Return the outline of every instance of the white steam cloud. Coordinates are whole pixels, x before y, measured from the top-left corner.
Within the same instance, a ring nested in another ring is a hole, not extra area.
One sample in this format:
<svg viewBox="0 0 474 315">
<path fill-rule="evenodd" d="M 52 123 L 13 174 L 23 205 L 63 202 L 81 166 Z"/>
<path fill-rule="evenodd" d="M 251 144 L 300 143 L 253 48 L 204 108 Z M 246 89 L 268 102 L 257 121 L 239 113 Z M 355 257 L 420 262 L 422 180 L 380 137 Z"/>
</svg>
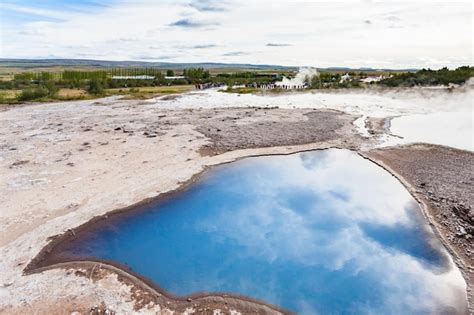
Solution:
<svg viewBox="0 0 474 315">
<path fill-rule="evenodd" d="M 300 87 L 305 85 L 308 82 L 315 76 L 319 76 L 319 74 L 316 68 L 308 67 L 301 67 L 295 77 L 291 79 L 285 77 L 279 82 L 274 83 L 278 86 L 286 86 L 290 88 Z"/>
</svg>

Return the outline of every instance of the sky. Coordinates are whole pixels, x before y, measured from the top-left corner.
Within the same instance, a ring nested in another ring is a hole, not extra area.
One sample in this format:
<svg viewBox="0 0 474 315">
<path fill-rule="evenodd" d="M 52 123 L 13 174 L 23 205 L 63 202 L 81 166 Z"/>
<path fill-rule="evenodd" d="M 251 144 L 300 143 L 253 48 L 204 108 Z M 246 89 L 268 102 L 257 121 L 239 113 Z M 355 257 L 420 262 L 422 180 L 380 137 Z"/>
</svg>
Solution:
<svg viewBox="0 0 474 315">
<path fill-rule="evenodd" d="M 339 1 L 323 2 L 319 1 L 243 0 L 83 0 L 76 1 L 56 0 L 0 0 L 0 58 L 60 58 L 178 62 L 212 62 L 266 64 L 325 67 L 422 68 L 456 67 L 462 65 L 473 65 L 473 37 L 474 5 L 472 1 L 452 1 L 448 2 L 426 1 Z"/>
</svg>

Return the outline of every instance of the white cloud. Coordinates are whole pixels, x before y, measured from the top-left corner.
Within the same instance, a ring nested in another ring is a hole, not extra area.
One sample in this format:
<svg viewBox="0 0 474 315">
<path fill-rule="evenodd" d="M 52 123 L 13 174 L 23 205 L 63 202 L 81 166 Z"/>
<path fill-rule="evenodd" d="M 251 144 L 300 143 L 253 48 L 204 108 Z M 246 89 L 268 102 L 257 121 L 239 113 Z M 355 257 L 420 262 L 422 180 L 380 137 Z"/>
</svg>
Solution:
<svg viewBox="0 0 474 315">
<path fill-rule="evenodd" d="M 228 1 L 224 2 L 206 1 L 121 1 L 96 10 L 62 12 L 60 7 L 56 10 L 22 5 L 4 5 L 1 10 L 7 13 L 14 11 L 37 16 L 34 21 L 11 21 L 7 19 L 2 22 L 3 38 L 2 57 L 18 57 L 29 58 L 53 55 L 74 58 L 84 55 L 98 56 L 113 60 L 133 59 L 137 56 L 149 56 L 148 46 L 159 46 L 161 56 L 173 56 L 166 61 L 187 62 L 211 61 L 294 65 L 371 67 L 393 67 L 397 68 L 455 66 L 472 62 L 472 26 L 473 10 L 470 2 L 443 3 L 421 2 L 386 3 L 370 2 L 333 3 L 306 1 L 296 3 L 288 1 Z M 214 45 L 199 50 L 176 47 L 204 46 L 210 42 Z M 120 41 L 120 38 L 134 38 L 133 42 Z M 90 48 L 77 49 L 73 46 L 86 46 Z M 268 45 L 268 43 L 283 43 L 286 45 Z"/>
</svg>

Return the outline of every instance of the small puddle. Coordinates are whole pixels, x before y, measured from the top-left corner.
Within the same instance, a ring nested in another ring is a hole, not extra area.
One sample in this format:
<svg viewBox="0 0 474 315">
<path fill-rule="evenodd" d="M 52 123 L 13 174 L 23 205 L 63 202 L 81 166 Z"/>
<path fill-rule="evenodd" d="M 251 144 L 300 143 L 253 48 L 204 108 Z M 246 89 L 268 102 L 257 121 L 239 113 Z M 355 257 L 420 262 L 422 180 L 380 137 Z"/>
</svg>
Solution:
<svg viewBox="0 0 474 315">
<path fill-rule="evenodd" d="M 129 266 L 135 272 L 149 279 L 172 294 L 183 296 L 200 292 L 223 292 L 248 296 L 302 314 L 393 314 L 466 313 L 466 286 L 461 274 L 422 216 L 418 205 L 407 191 L 392 175 L 351 151 L 332 149 L 291 155 L 248 158 L 214 168 L 186 190 L 148 206 L 144 211 L 119 215 L 94 226 L 88 233 L 78 233 L 74 241 L 60 244 L 58 251 L 71 259 L 75 257 L 101 259 Z"/>
</svg>

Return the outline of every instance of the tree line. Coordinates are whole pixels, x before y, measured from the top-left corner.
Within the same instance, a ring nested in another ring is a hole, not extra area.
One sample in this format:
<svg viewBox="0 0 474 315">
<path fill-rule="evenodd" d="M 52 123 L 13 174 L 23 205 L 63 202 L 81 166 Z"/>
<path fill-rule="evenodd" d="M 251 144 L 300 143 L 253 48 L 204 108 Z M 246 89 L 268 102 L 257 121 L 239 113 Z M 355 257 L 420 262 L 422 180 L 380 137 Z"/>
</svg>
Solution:
<svg viewBox="0 0 474 315">
<path fill-rule="evenodd" d="M 464 66 L 451 70 L 445 67 L 439 70 L 423 69 L 416 72 L 409 72 L 396 74 L 379 82 L 379 84 L 391 87 L 404 87 L 421 86 L 442 85 L 457 84 L 459 85 L 465 83 L 470 77 L 474 76 L 474 67 Z"/>
<path fill-rule="evenodd" d="M 213 83 L 221 83 L 231 86 L 245 84 L 264 84 L 273 83 L 278 80 L 273 75 L 247 71 L 228 73 L 218 73 L 212 76 L 209 71 L 202 68 L 189 68 L 182 71 L 183 78 L 166 79 L 168 77 L 175 76 L 175 72 L 171 69 L 164 72 L 157 68 L 109 68 L 101 70 L 65 70 L 61 72 L 27 72 L 15 74 L 13 80 L 7 81 L 0 81 L 0 89 L 22 90 L 17 99 L 21 101 L 55 98 L 60 88 L 85 89 L 90 95 L 103 95 L 106 89 L 123 88 L 133 89 L 139 87 Z M 465 83 L 470 77 L 474 76 L 474 67 L 465 66 L 452 70 L 444 68 L 438 70 L 424 69 L 415 72 L 395 73 L 375 84 L 392 87 L 405 86 L 418 86 L 460 84 Z M 349 88 L 361 86 L 360 81 L 369 74 L 361 72 L 357 73 L 351 72 L 345 78 L 339 73 L 323 72 L 316 76 L 307 79 L 306 83 L 309 88 L 317 89 L 326 88 Z M 139 79 L 133 77 L 146 75 L 150 79 Z M 113 77 L 130 77 L 119 79 Z"/>
<path fill-rule="evenodd" d="M 162 70 L 155 68 L 110 68 L 112 69 L 100 70 L 66 70 L 59 72 L 29 72 L 19 73 L 14 75 L 14 80 L 21 81 L 29 80 L 36 81 L 54 80 L 59 81 L 63 80 L 67 81 L 72 80 L 83 80 L 102 79 L 102 80 L 116 76 L 141 76 L 143 75 L 157 77 L 162 77 Z"/>
</svg>

